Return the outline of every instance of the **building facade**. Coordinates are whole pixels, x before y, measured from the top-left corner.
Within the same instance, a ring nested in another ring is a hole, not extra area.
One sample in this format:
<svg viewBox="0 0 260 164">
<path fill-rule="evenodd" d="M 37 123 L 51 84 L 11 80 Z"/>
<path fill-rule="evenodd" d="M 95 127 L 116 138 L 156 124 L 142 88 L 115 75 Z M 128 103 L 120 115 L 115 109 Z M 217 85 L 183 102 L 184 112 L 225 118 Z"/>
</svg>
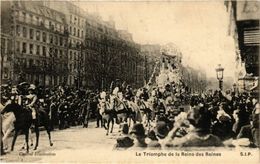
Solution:
<svg viewBox="0 0 260 164">
<path fill-rule="evenodd" d="M 125 38 L 115 27 L 115 22 L 111 18 L 107 21 L 102 20 L 101 17 L 96 14 L 88 14 L 86 18 L 86 31 L 85 48 L 86 56 L 85 65 L 87 69 L 86 79 L 89 79 L 88 84 L 90 87 L 103 88 L 109 88 L 111 83 L 117 79 L 123 82 L 136 86 L 138 86 L 138 82 L 140 79 L 137 74 L 138 74 L 138 64 L 142 64 L 140 58 L 140 46 L 132 41 L 131 37 Z"/>
<path fill-rule="evenodd" d="M 256 1 L 249 1 L 244 1 L 239 2 L 235 1 L 226 1 L 225 3 L 228 12 L 230 16 L 229 28 L 228 35 L 233 36 L 236 47 L 236 52 L 237 54 L 236 59 L 237 65 L 236 78 L 236 82 L 235 80 L 236 85 L 240 91 L 249 91 L 253 88 L 260 87 L 258 86 L 259 80 L 259 56 L 260 34 L 259 22 L 260 8 L 260 3 Z"/>
<path fill-rule="evenodd" d="M 86 15 L 84 11 L 79 7 L 68 1 L 46 1 L 45 3 L 44 1 L 44 6 L 48 7 L 61 12 L 65 15 L 65 20 L 68 25 L 68 52 L 67 56 L 68 64 L 68 75 L 67 84 L 70 85 L 74 85 L 78 87 L 86 84 L 86 80 L 83 75 L 85 74 L 85 70 L 82 62 L 84 57 L 85 52 L 83 52 L 83 49 L 84 45 L 83 45 L 85 37 L 85 17 Z"/>
<path fill-rule="evenodd" d="M 156 70 L 154 70 L 158 61 L 160 60 L 161 54 L 161 47 L 160 45 L 152 44 L 144 44 L 142 45 L 141 46 L 141 53 L 144 58 L 144 79 L 146 83 L 148 83 L 154 81 L 155 81 L 155 77 L 159 75 L 157 74 L 160 73 Z M 154 77 L 151 77 L 152 76 Z M 154 79 L 151 79 L 152 78 Z"/>
<path fill-rule="evenodd" d="M 58 85 L 67 80 L 67 56 L 66 58 L 67 50 L 67 27 L 64 15 L 57 11 L 44 7 L 41 2 L 11 1 L 7 1 L 5 2 L 1 2 L 1 25 L 1 33 L 5 33 L 11 35 L 11 48 L 9 53 L 10 69 L 10 80 L 14 83 L 25 81 L 45 86 L 52 85 Z"/>
<path fill-rule="evenodd" d="M 114 22 L 112 18 L 106 21 L 102 20 L 100 16 L 88 13 L 72 3 L 67 1 L 46 1 L 42 2 L 38 1 L 7 1 L 1 3 L 1 53 L 1 68 L 2 82 L 10 81 L 16 84 L 24 81 L 43 86 L 68 85 L 78 87 L 88 87 L 94 89 L 108 89 L 113 81 L 118 80 L 122 83 L 124 82 L 131 85 L 136 88 L 144 85 L 148 78 L 154 65 L 153 56 L 151 52 L 147 52 L 147 54 L 141 53 L 141 46 L 133 41 L 132 34 L 125 30 L 117 30 Z"/>
</svg>

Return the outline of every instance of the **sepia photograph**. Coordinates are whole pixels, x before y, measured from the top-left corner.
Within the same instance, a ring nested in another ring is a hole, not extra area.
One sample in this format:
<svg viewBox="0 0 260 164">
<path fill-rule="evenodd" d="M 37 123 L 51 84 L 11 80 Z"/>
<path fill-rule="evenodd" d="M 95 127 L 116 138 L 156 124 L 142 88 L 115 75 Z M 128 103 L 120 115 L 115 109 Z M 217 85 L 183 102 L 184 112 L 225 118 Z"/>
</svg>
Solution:
<svg viewBox="0 0 260 164">
<path fill-rule="evenodd" d="M 260 117 L 259 90 L 260 2 L 256 0 L 206 0 L 202 1 L 176 0 L 121 0 L 0 0 L 1 14 L 0 100 L 1 122 L 1 163 L 186 163 L 260 163 L 259 151 L 260 145 L 259 121 Z"/>
</svg>

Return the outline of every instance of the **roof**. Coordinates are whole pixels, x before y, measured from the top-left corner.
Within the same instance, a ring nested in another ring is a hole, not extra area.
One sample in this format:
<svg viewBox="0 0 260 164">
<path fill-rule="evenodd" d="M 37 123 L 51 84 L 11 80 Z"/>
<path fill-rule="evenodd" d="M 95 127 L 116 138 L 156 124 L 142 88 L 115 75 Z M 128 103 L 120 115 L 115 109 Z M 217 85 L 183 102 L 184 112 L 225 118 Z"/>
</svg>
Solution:
<svg viewBox="0 0 260 164">
<path fill-rule="evenodd" d="M 20 8 L 26 11 L 30 11 L 30 12 L 38 14 L 46 17 L 61 23 L 65 23 L 65 15 L 62 13 L 55 10 L 54 10 L 42 5 L 42 3 L 38 1 L 21 1 L 19 7 Z"/>
</svg>

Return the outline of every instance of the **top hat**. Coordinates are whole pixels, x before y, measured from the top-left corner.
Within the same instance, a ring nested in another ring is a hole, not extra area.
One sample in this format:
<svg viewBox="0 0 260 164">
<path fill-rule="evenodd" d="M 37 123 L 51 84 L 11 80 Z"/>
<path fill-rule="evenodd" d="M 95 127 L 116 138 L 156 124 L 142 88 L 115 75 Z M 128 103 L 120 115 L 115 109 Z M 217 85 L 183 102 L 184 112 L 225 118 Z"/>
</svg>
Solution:
<svg viewBox="0 0 260 164">
<path fill-rule="evenodd" d="M 147 137 L 151 139 L 152 140 L 158 140 L 154 131 L 155 130 L 151 130 L 148 134 Z"/>
<path fill-rule="evenodd" d="M 145 137 L 145 128 L 144 130 L 143 124 L 139 123 L 138 123 L 134 125 L 130 133 L 131 134 L 135 134 L 136 136 Z"/>
<path fill-rule="evenodd" d="M 162 139 L 164 138 L 168 135 L 169 131 L 169 130 L 165 122 L 163 121 L 158 121 L 156 125 L 155 130 L 157 136 Z"/>
<path fill-rule="evenodd" d="M 128 124 L 123 124 L 122 131 L 123 134 L 128 134 L 129 130 Z"/>
</svg>

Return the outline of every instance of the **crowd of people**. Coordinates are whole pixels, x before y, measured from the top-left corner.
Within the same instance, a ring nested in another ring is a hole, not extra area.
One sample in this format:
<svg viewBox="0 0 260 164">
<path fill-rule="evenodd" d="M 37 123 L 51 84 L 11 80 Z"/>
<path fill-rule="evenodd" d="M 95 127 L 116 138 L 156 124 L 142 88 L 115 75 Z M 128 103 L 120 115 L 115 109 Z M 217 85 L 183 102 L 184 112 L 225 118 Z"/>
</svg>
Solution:
<svg viewBox="0 0 260 164">
<path fill-rule="evenodd" d="M 47 113 L 50 117 L 52 129 L 56 126 L 60 129 L 68 128 L 72 126 L 80 125 L 86 129 L 88 124 L 90 118 L 96 119 L 96 128 L 101 127 L 107 127 L 102 116 L 109 110 L 115 110 L 113 119 L 120 125 L 120 137 L 116 139 L 115 149 L 146 148 L 164 149 L 172 147 L 195 146 L 215 146 L 234 145 L 257 147 L 259 146 L 259 117 L 260 109 L 257 96 L 253 96 L 248 93 L 241 93 L 228 91 L 224 92 L 219 90 L 214 92 L 210 90 L 204 93 L 194 94 L 190 93 L 188 88 L 183 82 L 175 83 L 174 82 L 166 84 L 163 89 L 152 85 L 135 90 L 129 85 L 125 86 L 119 85 L 111 86 L 109 90 L 105 91 L 96 91 L 83 89 L 79 89 L 66 86 L 60 86 L 52 88 L 41 88 L 34 85 L 20 84 L 14 87 L 6 86 L 1 88 L 1 104 L 4 106 L 12 101 L 23 106 L 29 106 L 32 111 L 32 116 L 38 110 Z M 114 105 L 108 109 L 101 111 L 102 104 L 107 102 Z M 134 124 L 130 125 L 128 119 L 131 115 Z M 123 113 L 127 114 L 122 118 L 118 116 Z"/>
<path fill-rule="evenodd" d="M 174 84 L 172 85 L 167 84 L 161 93 L 160 91 L 155 93 L 151 92 L 151 96 L 148 100 L 153 99 L 153 93 L 159 102 L 163 102 L 163 107 L 158 104 L 154 106 L 155 111 L 162 107 L 166 110 L 161 114 L 157 113 L 158 118 L 154 120 L 154 123 L 151 128 L 147 128 L 142 122 L 135 124 L 131 131 L 124 125 L 123 136 L 118 138 L 117 141 L 116 148 L 136 148 L 145 147 L 159 149 L 166 149 L 172 147 L 189 147 L 196 146 L 200 147 L 209 146 L 238 146 L 259 147 L 259 119 L 260 107 L 258 101 L 258 95 L 252 95 L 249 93 L 243 92 L 245 93 L 232 92 L 228 90 L 225 92 L 218 90 L 214 92 L 210 91 L 203 93 L 193 95 L 191 94 L 187 94 L 183 88 L 180 88 Z M 179 102 L 181 95 L 183 99 L 188 99 L 189 108 L 184 110 Z M 177 91 L 181 89 L 181 93 Z"/>
</svg>

